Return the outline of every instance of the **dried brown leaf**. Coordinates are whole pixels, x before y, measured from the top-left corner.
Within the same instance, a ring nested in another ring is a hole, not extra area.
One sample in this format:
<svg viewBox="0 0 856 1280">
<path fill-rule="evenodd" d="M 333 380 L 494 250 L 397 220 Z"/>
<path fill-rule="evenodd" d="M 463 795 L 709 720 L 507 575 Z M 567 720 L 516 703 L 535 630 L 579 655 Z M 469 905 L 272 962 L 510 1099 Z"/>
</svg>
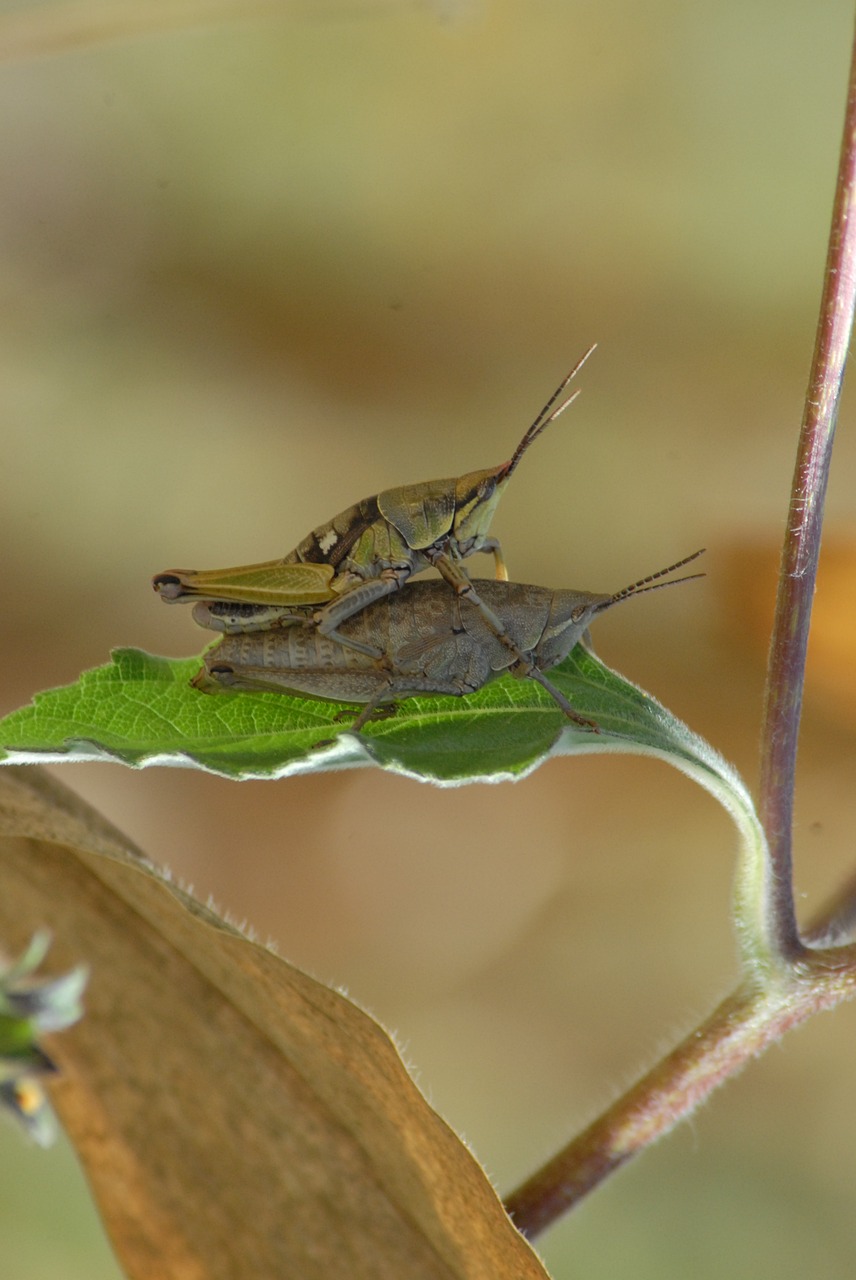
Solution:
<svg viewBox="0 0 856 1280">
<path fill-rule="evenodd" d="M 50 1041 L 49 1050 L 62 1072 L 51 1096 L 80 1154 L 119 1258 L 132 1280 L 215 1280 L 282 1277 L 417 1280 L 544 1278 L 546 1271 L 507 1217 L 477 1162 L 420 1095 L 387 1034 L 356 1006 L 248 939 L 167 880 L 124 837 L 63 787 L 35 768 L 0 771 L 0 937 L 8 951 L 20 950 L 36 927 L 48 925 L 55 937 L 50 959 L 58 971 L 84 961 L 92 967 L 82 1023 Z"/>
</svg>

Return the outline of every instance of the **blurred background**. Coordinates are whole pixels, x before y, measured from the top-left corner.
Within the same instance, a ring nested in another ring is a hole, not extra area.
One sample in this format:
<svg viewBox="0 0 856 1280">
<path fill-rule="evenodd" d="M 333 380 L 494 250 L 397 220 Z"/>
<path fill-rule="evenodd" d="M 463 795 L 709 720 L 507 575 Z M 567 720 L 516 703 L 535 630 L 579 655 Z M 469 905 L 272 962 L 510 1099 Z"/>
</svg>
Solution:
<svg viewBox="0 0 856 1280">
<path fill-rule="evenodd" d="M 845 0 L 687 3 L 339 0 L 242 4 L 43 3 L 0 6 L 0 240 L 3 590 L 1 713 L 130 644 L 175 657 L 199 652 L 205 641 L 185 609 L 163 607 L 148 584 L 157 570 L 248 563 L 284 554 L 318 523 L 379 488 L 501 463 L 561 377 L 593 340 L 600 346 L 579 380 L 581 399 L 521 465 L 493 526 L 517 580 L 610 591 L 706 545 L 705 580 L 638 600 L 597 624 L 597 651 L 712 741 L 754 785 L 765 650 L 795 442 L 814 338 L 854 18 Z M 341 985 L 397 1034 L 426 1096 L 471 1145 L 503 1192 L 511 1189 L 711 1007 L 736 978 L 729 910 L 736 836 L 715 802 L 666 766 L 629 757 L 553 761 L 521 784 L 444 790 L 369 771 L 243 785 L 188 771 L 74 765 L 54 770 L 150 853 L 321 980 Z M 558 1279 L 852 1276 L 856 1125 L 851 1072 L 856 1010 L 845 1007 L 795 1033 L 538 1243 Z M 856 819 L 856 442 L 846 399 L 828 501 L 828 531 L 800 756 L 796 848 L 801 911 L 807 919 L 853 868 Z M 0 1129 L 0 1247 L 13 1280 L 107 1280 L 118 1275 L 70 1150 L 39 1152 L 5 1124 Z"/>
</svg>

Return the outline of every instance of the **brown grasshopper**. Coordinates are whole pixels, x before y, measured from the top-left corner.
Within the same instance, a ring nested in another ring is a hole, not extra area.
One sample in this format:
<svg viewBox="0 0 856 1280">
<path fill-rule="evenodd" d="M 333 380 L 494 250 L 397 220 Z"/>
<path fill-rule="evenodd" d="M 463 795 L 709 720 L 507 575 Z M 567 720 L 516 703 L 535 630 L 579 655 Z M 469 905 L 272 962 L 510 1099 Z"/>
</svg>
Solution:
<svg viewBox="0 0 856 1280">
<path fill-rule="evenodd" d="M 530 444 L 571 404 L 577 393 L 552 408 L 593 350 L 592 346 L 573 368 L 527 430 L 510 459 L 499 466 L 451 478 L 390 488 L 355 504 L 311 532 L 295 549 L 279 560 L 220 570 L 171 570 L 154 576 L 153 585 L 166 602 L 197 598 L 206 601 L 193 615 L 206 626 L 229 633 L 263 630 L 306 622 L 305 605 L 317 605 L 313 620 L 321 635 L 373 658 L 382 652 L 355 628 L 343 629 L 344 621 L 376 601 L 399 590 L 410 576 L 433 566 L 460 596 L 466 596 L 481 612 L 483 619 L 518 661 L 521 657 L 500 619 L 475 588 L 459 562 L 475 552 L 493 553 L 497 579 L 507 581 L 508 576 L 499 542 L 487 533 L 501 494 Z"/>
<path fill-rule="evenodd" d="M 191 682 L 204 693 L 228 690 L 293 692 L 323 699 L 366 704 L 349 729 L 357 733 L 382 704 L 421 694 L 467 695 L 507 671 L 536 680 L 547 690 L 567 717 L 579 726 L 598 732 L 598 724 L 575 711 L 561 692 L 543 674 L 565 658 L 580 640 L 587 640 L 587 628 L 598 614 L 629 597 L 704 575 L 694 574 L 664 582 L 658 580 L 698 558 L 699 551 L 610 595 L 571 590 L 557 590 L 502 581 L 478 580 L 478 594 L 496 611 L 521 658 L 516 657 L 491 628 L 471 598 L 452 595 L 442 582 L 434 580 L 410 584 L 398 594 L 376 602 L 342 623 L 342 642 L 307 627 L 228 634 L 204 656 L 204 665 Z M 382 662 L 371 658 L 365 650 L 381 651 Z"/>
</svg>

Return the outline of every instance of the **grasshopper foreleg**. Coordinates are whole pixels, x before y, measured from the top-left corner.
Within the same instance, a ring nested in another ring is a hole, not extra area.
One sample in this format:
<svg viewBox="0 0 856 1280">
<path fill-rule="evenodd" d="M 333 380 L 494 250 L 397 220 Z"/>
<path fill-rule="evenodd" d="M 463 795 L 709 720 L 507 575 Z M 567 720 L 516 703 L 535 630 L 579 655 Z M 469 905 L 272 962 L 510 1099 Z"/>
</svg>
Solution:
<svg viewBox="0 0 856 1280">
<path fill-rule="evenodd" d="M 494 635 L 509 651 L 516 661 L 525 667 L 531 664 L 524 653 L 509 635 L 502 620 L 479 596 L 472 581 L 457 561 L 453 560 L 447 551 L 440 550 L 429 555 L 431 562 L 441 575 L 453 588 L 458 596 L 465 598 L 478 609 L 486 625 Z"/>
</svg>

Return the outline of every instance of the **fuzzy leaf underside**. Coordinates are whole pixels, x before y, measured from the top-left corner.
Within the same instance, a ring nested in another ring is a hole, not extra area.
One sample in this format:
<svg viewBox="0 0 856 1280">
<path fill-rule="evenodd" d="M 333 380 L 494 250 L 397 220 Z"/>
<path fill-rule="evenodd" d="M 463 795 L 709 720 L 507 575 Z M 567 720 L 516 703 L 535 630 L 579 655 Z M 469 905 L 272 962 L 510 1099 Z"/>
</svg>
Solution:
<svg viewBox="0 0 856 1280">
<path fill-rule="evenodd" d="M 387 717 L 369 723 L 359 736 L 346 731 L 359 708 L 281 693 L 201 693 L 188 683 L 201 664 L 198 658 L 176 660 L 157 657 L 135 649 L 116 649 L 109 664 L 83 673 L 75 683 L 36 695 L 32 703 L 0 720 L 0 762 L 9 763 L 108 760 L 134 767 L 161 765 L 196 767 L 233 779 L 266 778 L 372 764 L 431 781 L 448 783 L 520 777 L 554 754 L 612 751 L 642 752 L 668 757 L 676 764 L 711 768 L 712 751 L 649 695 L 612 671 L 581 645 L 549 676 L 574 707 L 601 727 L 597 734 L 571 724 L 546 692 L 533 681 L 505 676 L 468 697 L 419 697 L 406 699 Z"/>
</svg>

